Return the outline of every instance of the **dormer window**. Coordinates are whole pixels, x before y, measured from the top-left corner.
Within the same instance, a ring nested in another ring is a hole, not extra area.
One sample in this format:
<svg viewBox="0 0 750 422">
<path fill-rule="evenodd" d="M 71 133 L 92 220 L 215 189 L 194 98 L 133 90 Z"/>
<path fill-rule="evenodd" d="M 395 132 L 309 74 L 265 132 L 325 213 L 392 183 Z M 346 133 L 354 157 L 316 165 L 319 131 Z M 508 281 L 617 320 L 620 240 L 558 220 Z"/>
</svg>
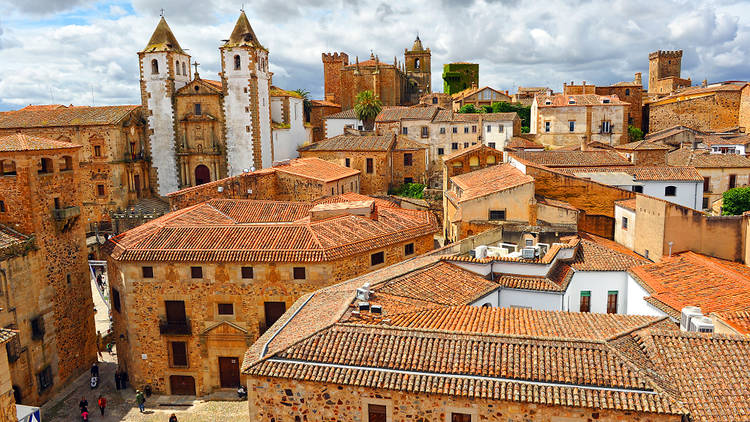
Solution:
<svg viewBox="0 0 750 422">
<path fill-rule="evenodd" d="M 570 97 L 569 96 L 568 103 L 571 104 L 576 104 L 576 100 L 574 98 Z"/>
<path fill-rule="evenodd" d="M 152 74 L 158 74 L 159 72 L 158 65 L 158 61 L 155 59 L 154 58 L 151 62 L 152 70 Z"/>
<path fill-rule="evenodd" d="M 603 100 L 602 98 L 602 103 L 604 104 L 608 104 L 610 103 L 610 99 L 608 98 L 604 98 Z"/>
<path fill-rule="evenodd" d="M 241 59 L 239 55 L 235 55 L 234 58 L 234 69 L 236 70 L 240 70 L 241 66 Z"/>
<path fill-rule="evenodd" d="M 551 105 L 551 101 L 552 100 L 549 99 L 545 100 L 545 105 Z"/>
</svg>

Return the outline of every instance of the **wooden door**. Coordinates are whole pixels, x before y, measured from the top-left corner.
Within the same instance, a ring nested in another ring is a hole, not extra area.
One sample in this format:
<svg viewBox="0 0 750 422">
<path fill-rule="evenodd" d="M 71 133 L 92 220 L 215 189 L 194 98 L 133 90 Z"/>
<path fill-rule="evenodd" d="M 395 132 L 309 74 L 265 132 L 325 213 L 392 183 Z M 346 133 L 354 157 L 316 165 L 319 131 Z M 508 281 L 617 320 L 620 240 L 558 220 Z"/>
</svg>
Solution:
<svg viewBox="0 0 750 422">
<path fill-rule="evenodd" d="M 192 376 L 170 375 L 171 395 L 196 395 L 195 385 L 195 381 Z"/>
<path fill-rule="evenodd" d="M 169 323 L 179 323 L 186 322 L 186 318 L 185 307 L 184 301 L 165 301 L 166 318 Z"/>
<path fill-rule="evenodd" d="M 223 388 L 235 388 L 239 387 L 240 383 L 239 362 L 239 358 L 235 357 L 219 357 L 220 386 Z"/>
<path fill-rule="evenodd" d="M 204 165 L 198 165 L 195 169 L 195 184 L 196 186 L 207 183 L 211 181 L 210 172 L 209 168 Z"/>
</svg>

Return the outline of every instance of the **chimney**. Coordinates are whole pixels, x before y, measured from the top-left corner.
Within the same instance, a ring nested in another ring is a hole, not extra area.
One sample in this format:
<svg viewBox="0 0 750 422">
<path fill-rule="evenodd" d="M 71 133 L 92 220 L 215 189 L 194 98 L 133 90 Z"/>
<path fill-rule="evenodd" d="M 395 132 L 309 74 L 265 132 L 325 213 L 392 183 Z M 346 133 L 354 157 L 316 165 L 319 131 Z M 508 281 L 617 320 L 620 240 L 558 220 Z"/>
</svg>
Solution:
<svg viewBox="0 0 750 422">
<path fill-rule="evenodd" d="M 639 84 L 637 85 L 642 85 L 642 73 L 640 72 L 636 72 L 635 75 L 634 83 Z"/>
<path fill-rule="evenodd" d="M 707 79 L 704 79 L 701 84 L 702 89 L 703 88 L 706 88 L 707 86 Z"/>
</svg>

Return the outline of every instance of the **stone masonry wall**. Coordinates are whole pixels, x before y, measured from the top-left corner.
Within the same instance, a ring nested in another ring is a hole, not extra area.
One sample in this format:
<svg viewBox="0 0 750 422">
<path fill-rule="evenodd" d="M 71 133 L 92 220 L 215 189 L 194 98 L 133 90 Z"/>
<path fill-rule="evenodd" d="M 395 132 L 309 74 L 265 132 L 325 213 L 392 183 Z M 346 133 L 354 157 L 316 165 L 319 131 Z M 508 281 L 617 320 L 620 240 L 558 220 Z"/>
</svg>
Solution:
<svg viewBox="0 0 750 422">
<path fill-rule="evenodd" d="M 391 169 L 389 152 L 381 151 L 301 151 L 299 156 L 304 157 L 314 157 L 344 166 L 346 165 L 346 158 L 350 159 L 350 167 L 360 171 L 360 194 L 367 195 L 387 194 L 392 174 Z M 373 173 L 368 173 L 366 162 L 369 157 L 373 160 Z"/>
<path fill-rule="evenodd" d="M 718 131 L 739 126 L 739 122 L 741 91 L 718 91 L 711 95 L 698 96 L 679 101 L 671 101 L 664 103 L 654 103 L 649 105 L 649 132 L 659 131 L 673 126 L 680 125 L 703 131 Z"/>
<path fill-rule="evenodd" d="M 536 404 L 498 400 L 493 400 L 435 394 L 415 394 L 392 390 L 358 387 L 274 378 L 249 377 L 248 382 L 250 421 L 337 421 L 368 422 L 367 407 L 368 403 L 386 406 L 389 421 L 437 422 L 450 421 L 450 412 L 471 413 L 473 421 L 492 422 L 522 422 L 529 421 L 554 422 L 591 421 L 627 421 L 631 422 L 662 421 L 681 421 L 680 416 L 635 412 Z"/>
</svg>

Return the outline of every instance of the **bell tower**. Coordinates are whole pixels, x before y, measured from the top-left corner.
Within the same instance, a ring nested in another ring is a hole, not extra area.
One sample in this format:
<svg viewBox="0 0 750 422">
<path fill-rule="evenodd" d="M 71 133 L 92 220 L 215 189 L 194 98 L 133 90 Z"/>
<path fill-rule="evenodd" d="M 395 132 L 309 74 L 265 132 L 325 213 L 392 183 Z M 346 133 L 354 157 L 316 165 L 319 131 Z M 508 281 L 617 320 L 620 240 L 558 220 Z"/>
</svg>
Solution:
<svg viewBox="0 0 750 422">
<path fill-rule="evenodd" d="M 243 169 L 271 167 L 273 156 L 271 137 L 270 96 L 271 73 L 268 66 L 268 50 L 261 45 L 254 32 L 244 11 L 242 11 L 229 39 L 220 49 L 222 70 L 221 76 L 226 92 L 224 103 L 228 170 L 230 176 L 242 173 Z"/>
<path fill-rule="evenodd" d="M 408 88 L 408 99 L 410 104 L 417 104 L 421 96 L 426 94 L 431 93 L 431 53 L 429 47 L 425 50 L 418 35 L 414 42 L 411 50 L 405 49 L 404 53 Z"/>
<path fill-rule="evenodd" d="M 149 132 L 152 163 L 152 168 L 157 172 L 151 186 L 157 186 L 159 195 L 165 195 L 179 189 L 175 147 L 175 133 L 174 92 L 190 81 L 190 57 L 181 48 L 163 16 L 162 16 L 146 47 L 138 53 L 140 68 L 140 82 L 142 105 L 146 108 Z"/>
</svg>

